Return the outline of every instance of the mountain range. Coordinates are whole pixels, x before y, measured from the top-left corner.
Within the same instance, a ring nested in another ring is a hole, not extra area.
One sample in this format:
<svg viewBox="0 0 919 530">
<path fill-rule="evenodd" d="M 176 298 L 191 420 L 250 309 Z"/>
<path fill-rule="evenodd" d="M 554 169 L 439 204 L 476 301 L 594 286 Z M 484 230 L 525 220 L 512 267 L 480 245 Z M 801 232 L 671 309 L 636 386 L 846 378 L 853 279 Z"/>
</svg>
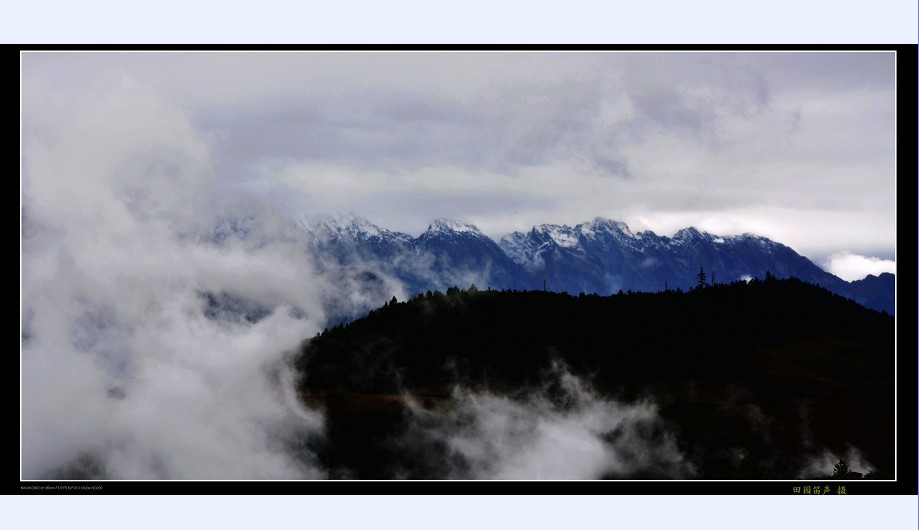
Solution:
<svg viewBox="0 0 919 530">
<path fill-rule="evenodd" d="M 541 224 L 525 232 L 509 233 L 496 242 L 473 225 L 446 219 L 437 219 L 418 237 L 377 226 L 364 218 L 351 215 L 295 223 L 278 216 L 251 216 L 221 219 L 204 238 L 218 245 L 233 237 L 259 249 L 277 236 L 304 248 L 316 271 L 326 282 L 326 308 L 331 321 L 351 320 L 395 296 L 410 297 L 429 291 L 443 291 L 452 286 L 500 290 L 544 290 L 577 295 L 581 293 L 606 295 L 630 291 L 689 290 L 698 284 L 701 269 L 708 284 L 765 278 L 768 273 L 777 278 L 793 277 L 822 287 L 872 309 L 894 314 L 895 276 L 889 273 L 849 282 L 827 272 L 786 245 L 751 233 L 723 237 L 690 227 L 679 230 L 671 238 L 648 231 L 632 232 L 625 223 L 598 217 L 575 226 Z M 213 293 L 223 298 L 233 293 Z"/>
<path fill-rule="evenodd" d="M 303 225 L 308 235 L 306 246 L 320 268 L 351 268 L 373 284 L 393 279 L 404 286 L 405 295 L 474 284 L 479 288 L 531 290 L 609 295 L 624 290 L 655 292 L 667 289 L 690 289 L 698 283 L 699 271 L 703 268 L 708 283 L 722 283 L 766 277 L 767 272 L 777 278 L 793 277 L 812 283 L 878 311 L 894 312 L 894 274 L 885 273 L 849 283 L 827 272 L 785 245 L 754 234 L 719 236 L 690 227 L 677 231 L 671 238 L 648 231 L 633 233 L 625 223 L 601 218 L 573 226 L 542 224 L 526 232 L 512 232 L 496 242 L 472 225 L 444 219 L 436 220 L 418 237 L 381 228 L 362 218 L 347 216 Z"/>
</svg>

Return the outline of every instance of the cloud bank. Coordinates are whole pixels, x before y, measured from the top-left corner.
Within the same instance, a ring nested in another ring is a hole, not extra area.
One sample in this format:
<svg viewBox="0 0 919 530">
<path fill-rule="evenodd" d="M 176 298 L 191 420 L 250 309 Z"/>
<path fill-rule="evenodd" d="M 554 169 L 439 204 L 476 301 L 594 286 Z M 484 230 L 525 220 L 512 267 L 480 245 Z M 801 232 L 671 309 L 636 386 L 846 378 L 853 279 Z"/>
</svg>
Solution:
<svg viewBox="0 0 919 530">
<path fill-rule="evenodd" d="M 835 254 L 828 259 L 824 266 L 826 270 L 839 277 L 847 281 L 851 281 L 863 279 L 868 275 L 879 275 L 883 273 L 896 273 L 896 264 L 894 260 L 889 260 L 855 254 L 847 252 Z"/>
<path fill-rule="evenodd" d="M 655 405 L 648 401 L 626 404 L 598 396 L 586 382 L 556 363 L 548 377 L 544 387 L 512 395 L 458 387 L 447 410 L 428 410 L 416 403 L 412 408 L 413 422 L 400 443 L 414 448 L 413 453 L 445 463 L 447 477 L 457 479 L 522 480 L 591 480 L 615 478 L 691 478 L 695 469 L 677 447 L 676 441 L 663 424 Z"/>
<path fill-rule="evenodd" d="M 231 201 L 220 193 L 210 143 L 180 108 L 129 78 L 114 81 L 49 113 L 46 103 L 53 95 L 34 93 L 25 98 L 22 252 L 22 476 L 26 479 L 71 478 L 106 479 L 320 479 L 328 476 L 309 447 L 324 436 L 324 415 L 305 407 L 296 396 L 288 358 L 302 340 L 325 326 L 328 317 L 378 305 L 403 287 L 385 275 L 372 282 L 355 270 L 315 267 L 309 262 L 304 231 L 258 199 Z M 435 417 L 418 408 L 412 431 L 431 443 L 446 444 L 460 466 L 447 470 L 450 478 L 596 479 L 648 472 L 674 477 L 692 472 L 671 440 L 660 430 L 654 404 L 622 405 L 599 398 L 581 381 L 559 368 L 552 378 L 562 390 L 553 402 L 545 389 L 520 399 L 461 390 L 450 414 Z"/>
<path fill-rule="evenodd" d="M 185 236 L 213 215 L 214 181 L 210 146 L 178 108 L 130 80 L 121 80 L 49 112 L 47 103 L 54 95 L 30 93 L 23 97 L 24 141 L 22 272 L 22 478 L 52 477 L 80 459 L 95 461 L 95 478 L 155 479 L 208 478 L 303 478 L 321 475 L 308 465 L 309 454 L 293 459 L 288 448 L 299 438 L 321 432 L 323 418 L 297 404 L 284 358 L 307 335 L 318 330 L 324 316 L 303 250 L 280 240 L 255 252 L 239 244 L 216 247 Z M 271 313 L 256 323 L 206 318 L 199 292 L 227 292 L 272 306 Z"/>
<path fill-rule="evenodd" d="M 48 86 L 93 87 L 102 79 L 127 75 L 181 107 L 206 136 L 222 195 L 255 194 L 278 208 L 315 214 L 355 213 L 392 229 L 417 236 L 433 218 L 447 217 L 473 223 L 493 238 L 542 223 L 573 224 L 601 215 L 667 236 L 687 225 L 722 234 L 756 233 L 784 243 L 814 260 L 843 251 L 891 259 L 894 240 L 894 55 L 890 53 L 335 53 L 161 53 L 29 54 L 24 62 L 24 91 Z"/>
</svg>

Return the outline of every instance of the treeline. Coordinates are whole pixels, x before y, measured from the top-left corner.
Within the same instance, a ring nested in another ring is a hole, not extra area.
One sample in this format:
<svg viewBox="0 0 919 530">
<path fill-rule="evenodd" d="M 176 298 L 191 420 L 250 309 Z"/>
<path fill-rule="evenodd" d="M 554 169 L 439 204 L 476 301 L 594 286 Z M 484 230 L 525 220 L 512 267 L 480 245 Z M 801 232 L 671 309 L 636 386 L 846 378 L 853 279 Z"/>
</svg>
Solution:
<svg viewBox="0 0 919 530">
<path fill-rule="evenodd" d="M 626 372 L 652 372 L 644 375 L 711 376 L 722 370 L 724 362 L 751 355 L 757 347 L 828 337 L 872 345 L 893 344 L 893 318 L 866 308 L 822 288 L 793 279 L 776 279 L 769 274 L 765 280 L 701 286 L 688 291 L 670 290 L 655 293 L 621 292 L 611 296 L 585 295 L 576 296 L 542 291 L 489 290 L 449 288 L 446 293 L 431 290 L 403 302 L 394 299 L 361 319 L 329 329 L 303 344 L 298 361 L 304 386 L 378 392 L 488 377 L 524 382 L 537 376 L 551 359 L 561 359 L 578 372 L 589 373 L 614 364 Z"/>
</svg>

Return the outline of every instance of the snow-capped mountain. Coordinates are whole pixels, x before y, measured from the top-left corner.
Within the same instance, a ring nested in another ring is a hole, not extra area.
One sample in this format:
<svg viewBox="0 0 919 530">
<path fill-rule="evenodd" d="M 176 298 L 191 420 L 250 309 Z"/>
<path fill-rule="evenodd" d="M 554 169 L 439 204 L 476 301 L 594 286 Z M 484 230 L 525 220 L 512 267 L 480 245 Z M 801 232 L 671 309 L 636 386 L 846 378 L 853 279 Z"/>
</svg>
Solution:
<svg viewBox="0 0 919 530">
<path fill-rule="evenodd" d="M 692 227 L 679 230 L 671 237 L 657 235 L 650 231 L 632 233 L 624 223 L 601 218 L 574 226 L 539 225 L 527 233 L 514 232 L 501 239 L 501 248 L 515 261 L 536 277 L 545 278 L 551 290 L 607 294 L 623 290 L 656 291 L 666 288 L 690 288 L 696 285 L 699 268 L 704 268 L 709 282 L 727 282 L 765 276 L 767 271 L 779 278 L 793 276 L 807 282 L 816 284 L 875 309 L 893 312 L 893 288 L 878 293 L 874 290 L 857 288 L 820 268 L 787 246 L 757 235 L 720 236 L 701 231 Z"/>
<path fill-rule="evenodd" d="M 671 267 L 667 256 L 655 238 L 644 238 L 633 234 L 624 223 L 598 218 L 590 222 L 577 225 L 573 227 L 554 225 L 539 225 L 526 234 L 516 232 L 502 238 L 501 245 L 505 252 L 532 274 L 546 281 L 550 290 L 606 294 L 622 289 L 645 290 L 658 290 L 657 277 L 668 272 Z"/>
<path fill-rule="evenodd" d="M 624 290 L 657 291 L 666 288 L 685 290 L 696 285 L 699 268 L 704 268 L 709 282 L 727 282 L 764 276 L 769 272 L 779 278 L 792 276 L 821 286 L 873 308 L 893 313 L 893 289 L 889 282 L 876 282 L 866 286 L 850 284 L 825 271 L 787 246 L 757 235 L 719 236 L 690 227 L 677 231 L 672 237 L 660 236 L 650 231 L 632 232 L 625 223 L 601 218 L 573 226 L 546 224 L 533 227 L 530 231 L 507 234 L 497 244 L 472 225 L 443 219 L 433 222 L 423 234 L 413 240 L 405 234 L 387 234 L 401 248 L 412 249 L 410 267 L 392 271 L 413 292 L 425 289 L 441 289 L 451 285 L 465 286 L 471 283 L 491 288 L 540 289 L 545 284 L 549 290 L 606 294 Z M 358 224 L 370 235 L 383 231 L 362 219 Z"/>
<path fill-rule="evenodd" d="M 368 273 L 396 278 L 404 285 L 408 294 L 430 290 L 442 290 L 454 285 L 468 286 L 474 283 L 480 286 L 497 288 L 522 287 L 519 283 L 528 274 L 505 254 L 495 242 L 486 236 L 475 226 L 445 219 L 435 220 L 417 239 L 403 233 L 390 231 L 379 227 L 363 218 L 349 216 L 325 220 L 306 227 L 310 237 L 309 247 L 320 266 L 357 267 Z"/>
<path fill-rule="evenodd" d="M 826 272 L 785 245 L 751 234 L 719 236 L 690 227 L 677 231 L 671 238 L 648 231 L 632 232 L 625 223 L 602 218 L 571 226 L 547 224 L 536 226 L 529 231 L 507 234 L 498 244 L 473 225 L 446 219 L 437 219 L 418 237 L 382 228 L 365 219 L 351 215 L 299 224 L 299 237 L 317 272 L 329 285 L 328 303 L 336 307 L 330 314 L 345 316 L 375 307 L 395 295 L 402 299 L 427 290 L 444 290 L 452 286 L 503 289 L 546 289 L 571 293 L 596 293 L 606 295 L 622 291 L 658 291 L 666 288 L 686 290 L 696 285 L 699 269 L 703 267 L 709 282 L 725 283 L 741 279 L 764 278 L 767 271 L 779 278 L 792 276 L 823 287 L 872 308 L 894 313 L 893 274 L 850 283 Z M 230 237 L 252 239 L 254 235 L 263 237 L 265 221 L 252 217 L 221 221 L 209 237 L 218 244 Z M 290 231 L 285 228 L 285 237 L 291 238 Z"/>
<path fill-rule="evenodd" d="M 472 283 L 484 288 L 530 288 L 534 287 L 528 273 L 518 264 L 508 257 L 494 241 L 485 235 L 475 226 L 450 220 L 440 219 L 435 221 L 415 241 L 417 254 L 424 262 L 430 264 L 430 269 L 438 280 L 432 283 L 434 288 L 442 289 L 447 286 L 454 285 L 467 287 Z"/>
<path fill-rule="evenodd" d="M 332 256 L 337 264 L 348 264 L 358 261 L 386 259 L 396 259 L 414 250 L 414 238 L 407 234 L 391 231 L 377 226 L 366 219 L 351 215 L 325 219 L 312 224 L 302 223 L 308 237 L 308 246 L 317 256 L 326 259 Z"/>
</svg>

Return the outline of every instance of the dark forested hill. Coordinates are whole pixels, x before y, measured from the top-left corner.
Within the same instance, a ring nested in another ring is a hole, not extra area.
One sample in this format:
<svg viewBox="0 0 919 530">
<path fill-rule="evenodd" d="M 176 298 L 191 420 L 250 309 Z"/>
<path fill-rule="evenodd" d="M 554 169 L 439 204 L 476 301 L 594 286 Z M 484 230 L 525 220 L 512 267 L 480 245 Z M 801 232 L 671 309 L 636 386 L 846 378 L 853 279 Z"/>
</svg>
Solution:
<svg viewBox="0 0 919 530">
<path fill-rule="evenodd" d="M 404 302 L 394 301 L 349 324 L 330 329 L 305 343 L 295 362 L 300 372 L 299 388 L 305 399 L 325 404 L 331 425 L 329 461 L 363 477 L 386 476 L 385 460 L 409 458 L 386 444 L 402 429 L 411 410 L 400 407 L 400 400 L 411 395 L 448 410 L 458 387 L 519 396 L 524 390 L 557 402 L 561 394 L 550 375 L 554 367 L 562 366 L 599 396 L 627 404 L 650 399 L 658 406 L 662 421 L 688 463 L 678 475 L 700 478 L 793 478 L 821 475 L 819 460 L 855 452 L 874 472 L 889 473 L 893 468 L 894 410 L 894 320 L 823 289 L 794 279 L 768 278 L 764 281 L 718 284 L 684 292 L 624 293 L 607 297 L 530 291 L 493 291 L 449 289 L 447 293 L 429 292 Z M 408 476 L 438 476 L 438 467 L 404 467 Z"/>
</svg>

